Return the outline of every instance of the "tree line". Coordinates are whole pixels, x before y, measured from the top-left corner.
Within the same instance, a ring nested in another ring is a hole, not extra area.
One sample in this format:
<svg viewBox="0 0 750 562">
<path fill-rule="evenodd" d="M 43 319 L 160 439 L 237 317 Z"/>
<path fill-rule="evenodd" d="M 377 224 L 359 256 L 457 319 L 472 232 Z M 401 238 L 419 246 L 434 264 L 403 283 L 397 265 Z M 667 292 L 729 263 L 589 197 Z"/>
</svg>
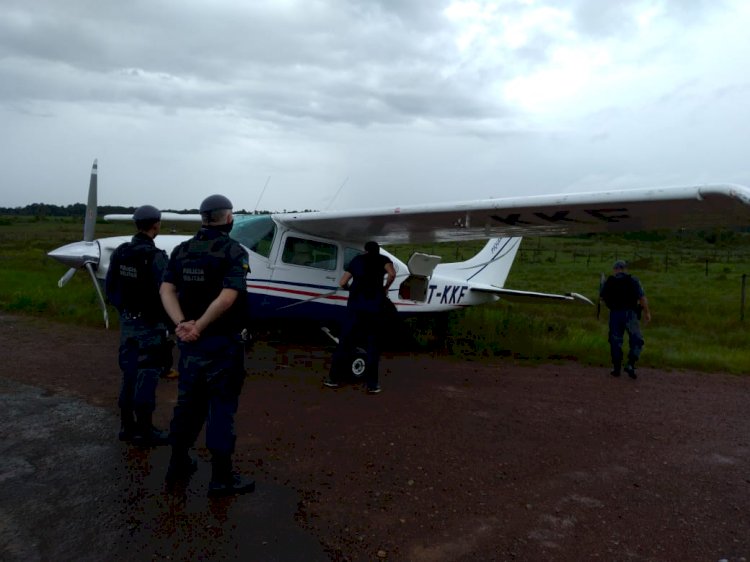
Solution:
<svg viewBox="0 0 750 562">
<path fill-rule="evenodd" d="M 19 216 L 43 218 L 48 217 L 85 217 L 86 205 L 82 203 L 71 204 L 63 206 L 50 204 L 36 203 L 20 207 L 0 207 L 0 216 Z M 131 206 L 130 207 L 124 206 L 100 205 L 97 209 L 97 215 L 101 216 L 109 214 L 132 214 L 137 207 Z M 199 209 L 189 209 L 178 210 L 170 209 L 160 209 L 164 212 L 171 212 L 191 214 L 199 214 Z M 251 214 L 268 214 L 278 211 L 260 210 L 256 210 Z M 234 210 L 238 214 L 248 214 L 248 212 L 244 210 Z M 302 211 L 288 211 L 284 210 L 283 212 L 311 212 L 312 210 L 306 209 Z"/>
<path fill-rule="evenodd" d="M 71 204 L 63 206 L 57 205 L 37 203 L 26 205 L 27 206 L 10 208 L 8 207 L 0 207 L 0 215 L 11 216 L 29 216 L 42 218 L 47 217 L 85 217 L 86 205 L 82 203 Z M 134 212 L 135 207 L 113 206 L 99 206 L 97 210 L 98 214 L 122 214 Z"/>
</svg>

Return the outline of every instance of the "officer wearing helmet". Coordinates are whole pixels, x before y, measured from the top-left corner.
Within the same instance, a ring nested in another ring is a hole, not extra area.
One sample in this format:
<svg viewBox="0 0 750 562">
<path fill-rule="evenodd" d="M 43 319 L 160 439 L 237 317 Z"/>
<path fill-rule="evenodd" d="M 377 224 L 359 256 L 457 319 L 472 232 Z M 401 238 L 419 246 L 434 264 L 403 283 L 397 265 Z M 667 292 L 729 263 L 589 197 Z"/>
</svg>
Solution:
<svg viewBox="0 0 750 562">
<path fill-rule="evenodd" d="M 167 331 L 167 320 L 159 294 L 160 285 L 167 262 L 167 254 L 155 246 L 154 240 L 161 228 L 161 212 L 151 205 L 143 205 L 135 210 L 133 217 L 138 232 L 133 236 L 131 241 L 122 244 L 113 252 L 105 283 L 105 290 L 110 303 L 118 310 L 120 319 L 119 365 L 122 371 L 122 380 L 118 403 L 121 413 L 120 440 L 143 446 L 164 445 L 168 443 L 167 433 L 153 427 L 152 415 L 156 405 L 155 393 L 159 378 L 164 368 L 163 362 Z"/>
<path fill-rule="evenodd" d="M 203 225 L 193 238 L 178 245 L 171 254 L 161 289 L 161 298 L 168 315 L 175 324 L 180 354 L 179 367 L 178 396 L 170 429 L 171 457 L 165 481 L 169 487 L 188 480 L 198 464 L 189 454 L 205 422 L 206 426 L 206 446 L 211 451 L 212 473 L 208 495 L 226 495 L 253 492 L 255 481 L 233 472 L 232 461 L 236 440 L 234 421 L 245 376 L 244 363 L 244 337 L 247 320 L 246 276 L 249 271 L 248 256 L 239 243 L 228 236 L 233 226 L 232 204 L 224 195 L 213 195 L 206 198 L 199 207 Z"/>
</svg>

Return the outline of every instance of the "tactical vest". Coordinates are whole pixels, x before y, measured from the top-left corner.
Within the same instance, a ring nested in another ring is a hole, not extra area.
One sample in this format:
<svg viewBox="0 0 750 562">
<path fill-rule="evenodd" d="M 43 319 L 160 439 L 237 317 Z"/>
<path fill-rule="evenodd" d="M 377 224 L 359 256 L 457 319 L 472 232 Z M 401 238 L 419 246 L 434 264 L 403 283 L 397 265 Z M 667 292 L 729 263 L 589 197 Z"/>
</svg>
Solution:
<svg viewBox="0 0 750 562">
<path fill-rule="evenodd" d="M 186 318 L 194 320 L 201 317 L 213 300 L 217 297 L 224 287 L 223 280 L 232 261 L 230 254 L 233 245 L 240 245 L 224 234 L 217 237 L 211 235 L 201 236 L 202 230 L 197 236 L 177 246 L 171 257 L 173 264 L 169 267 L 176 275 L 174 282 L 178 290 L 180 306 Z M 242 290 L 231 308 L 206 328 L 206 333 L 229 334 L 240 332 L 247 325 L 246 291 Z"/>
<path fill-rule="evenodd" d="M 638 283 L 628 274 L 611 276 L 606 281 L 602 291 L 602 297 L 610 310 L 626 310 L 628 309 L 637 310 L 640 297 Z"/>
<path fill-rule="evenodd" d="M 118 302 L 114 303 L 120 311 L 153 319 L 162 319 L 164 314 L 159 292 L 161 279 L 157 278 L 157 273 L 154 269 L 154 261 L 157 255 L 161 253 L 166 258 L 164 252 L 148 242 L 134 237 L 133 241 L 123 244 L 116 249 L 113 261 L 116 268 L 113 274 L 117 276 L 118 293 L 117 298 Z"/>
</svg>

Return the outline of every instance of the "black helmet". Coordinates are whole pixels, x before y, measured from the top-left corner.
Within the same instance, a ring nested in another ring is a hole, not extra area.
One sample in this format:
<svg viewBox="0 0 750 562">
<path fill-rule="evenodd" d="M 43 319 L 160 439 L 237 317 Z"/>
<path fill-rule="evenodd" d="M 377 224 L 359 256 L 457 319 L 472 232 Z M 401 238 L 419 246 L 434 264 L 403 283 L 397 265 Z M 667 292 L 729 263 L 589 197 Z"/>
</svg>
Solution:
<svg viewBox="0 0 750 562">
<path fill-rule="evenodd" d="M 156 221 L 161 221 L 161 213 L 156 207 L 149 205 L 144 205 L 139 207 L 134 211 L 133 216 L 133 220 L 137 222 Z"/>
<path fill-rule="evenodd" d="M 201 214 L 208 213 L 215 211 L 228 209 L 230 210 L 234 208 L 230 200 L 226 197 L 219 194 L 215 194 L 204 199 L 200 206 L 199 210 Z"/>
</svg>

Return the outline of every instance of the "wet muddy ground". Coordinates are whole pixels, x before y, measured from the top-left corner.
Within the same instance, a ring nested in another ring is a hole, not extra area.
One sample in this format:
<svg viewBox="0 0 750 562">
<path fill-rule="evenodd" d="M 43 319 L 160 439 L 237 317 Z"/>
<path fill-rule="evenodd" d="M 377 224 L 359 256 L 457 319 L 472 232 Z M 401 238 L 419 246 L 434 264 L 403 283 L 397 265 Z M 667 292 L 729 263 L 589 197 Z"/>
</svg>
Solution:
<svg viewBox="0 0 750 562">
<path fill-rule="evenodd" d="M 638 380 L 610 377 L 607 370 L 568 364 L 520 367 L 509 361 L 477 363 L 427 355 L 387 354 L 381 362 L 383 393 L 372 397 L 355 386 L 334 390 L 321 388 L 331 349 L 258 342 L 253 350 L 238 417 L 237 467 L 258 480 L 255 494 L 219 500 L 206 498 L 210 467 L 201 437 L 198 444 L 199 469 L 183 494 L 169 494 L 162 488 L 168 449 L 135 449 L 117 441 L 117 333 L 12 316 L 0 316 L 0 560 L 403 560 L 424 561 L 483 560 L 750 560 L 750 377 L 643 369 Z M 164 379 L 159 388 L 158 425 L 167 426 L 176 395 L 176 382 Z"/>
</svg>

